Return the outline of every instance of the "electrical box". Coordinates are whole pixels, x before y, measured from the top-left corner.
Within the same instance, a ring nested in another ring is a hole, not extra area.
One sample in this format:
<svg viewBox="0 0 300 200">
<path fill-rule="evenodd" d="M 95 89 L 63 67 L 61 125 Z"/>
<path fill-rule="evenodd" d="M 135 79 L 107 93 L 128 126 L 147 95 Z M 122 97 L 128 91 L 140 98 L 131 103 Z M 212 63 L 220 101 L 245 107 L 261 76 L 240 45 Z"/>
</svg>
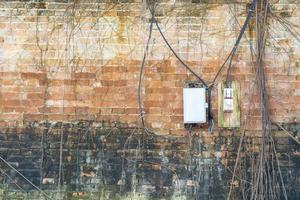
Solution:
<svg viewBox="0 0 300 200">
<path fill-rule="evenodd" d="M 233 81 L 229 83 L 219 83 L 218 88 L 218 126 L 221 128 L 236 128 L 240 127 L 240 87 L 238 83 L 239 82 Z"/>
<path fill-rule="evenodd" d="M 204 88 L 184 88 L 183 91 L 184 111 L 184 122 L 185 124 L 198 123 L 206 123 L 206 110 L 207 106 L 206 101 L 206 89 Z"/>
</svg>

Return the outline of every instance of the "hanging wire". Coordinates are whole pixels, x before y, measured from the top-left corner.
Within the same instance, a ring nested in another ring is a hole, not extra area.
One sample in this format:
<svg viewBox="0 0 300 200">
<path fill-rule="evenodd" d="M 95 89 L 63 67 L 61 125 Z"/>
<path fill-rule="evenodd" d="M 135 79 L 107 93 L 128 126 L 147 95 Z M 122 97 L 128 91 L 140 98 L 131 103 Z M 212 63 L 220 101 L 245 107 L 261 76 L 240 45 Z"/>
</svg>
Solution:
<svg viewBox="0 0 300 200">
<path fill-rule="evenodd" d="M 173 48 L 166 38 L 161 29 L 155 16 L 155 12 L 154 9 L 150 9 L 150 6 L 149 9 L 155 24 L 161 36 L 166 44 L 172 52 L 174 55 L 183 66 L 191 73 L 202 83 L 205 88 L 208 88 L 208 86 L 206 82 L 193 70 L 183 61 Z"/>
<path fill-rule="evenodd" d="M 300 33 L 295 30 L 295 29 L 290 22 L 289 22 L 285 19 L 281 17 L 276 15 L 273 13 L 270 14 L 275 18 L 273 19 L 276 19 L 283 28 L 287 31 L 300 43 Z"/>
<path fill-rule="evenodd" d="M 250 200 L 270 200 L 282 198 L 287 200 L 287 195 L 279 163 L 278 156 L 272 134 L 270 117 L 268 107 L 268 98 L 266 89 L 265 85 L 264 58 L 264 53 L 266 44 L 267 30 L 267 26 L 268 16 L 270 4 L 269 0 L 261 0 L 257 2 L 256 11 L 256 37 L 257 59 L 256 65 L 258 73 L 258 87 L 260 100 L 261 122 L 261 130 L 259 151 L 258 153 L 254 172 L 253 173 L 253 186 L 251 189 L 251 193 Z"/>
<path fill-rule="evenodd" d="M 169 42 L 166 38 L 161 29 L 155 16 L 155 4 L 151 3 L 148 1 L 146 1 L 147 5 L 152 17 L 152 20 L 150 21 L 154 22 L 161 36 L 168 47 L 172 52 L 174 55 L 183 66 L 199 80 L 206 89 L 207 90 L 208 98 L 208 117 L 209 127 L 208 129 L 210 133 L 213 133 L 214 129 L 214 125 L 213 116 L 211 105 L 211 92 L 213 87 L 208 85 L 201 77 L 184 62 L 176 52 Z M 141 111 L 140 109 L 140 113 L 143 114 Z M 143 119 L 142 117 L 142 121 L 143 123 Z M 140 76 L 141 78 L 141 73 Z"/>
<path fill-rule="evenodd" d="M 148 55 L 149 46 L 152 35 L 153 27 L 153 15 L 150 22 L 149 34 L 145 49 L 142 62 L 141 64 L 139 77 L 138 88 L 138 97 L 139 113 L 142 124 L 142 125 L 145 129 L 145 122 L 144 118 L 145 112 L 144 114 L 143 108 L 141 94 L 142 81 L 144 69 L 147 55 Z"/>
<path fill-rule="evenodd" d="M 234 46 L 222 65 L 219 69 L 214 78 L 211 84 L 208 87 L 208 84 L 194 71 L 182 60 L 170 44 L 163 33 L 161 29 L 155 16 L 155 10 L 150 6 L 150 2 L 146 1 L 147 5 L 152 16 L 152 18 L 161 36 L 166 44 L 172 52 L 182 65 L 200 81 L 207 90 L 208 96 L 208 114 L 209 128 L 209 132 L 212 133 L 214 129 L 214 122 L 212 110 L 211 105 L 211 92 L 213 88 L 215 82 L 217 78 L 220 74 L 222 70 L 225 66 L 228 61 L 229 60 L 230 60 L 226 80 L 228 81 L 229 76 L 233 58 L 236 52 L 242 38 L 248 25 L 254 11 L 256 3 L 257 0 L 253 0 L 253 1 L 248 12 L 246 19 L 237 39 Z"/>
<path fill-rule="evenodd" d="M 215 82 L 218 77 L 228 61 L 229 59 L 229 66 L 228 68 L 226 81 L 228 81 L 231 67 L 232 63 L 232 61 L 235 55 L 241 40 L 244 34 L 252 16 L 255 9 L 256 4 L 257 0 L 253 0 L 248 11 L 248 13 L 244 23 L 233 47 L 231 51 L 227 57 L 224 62 L 219 69 L 214 78 L 211 84 L 212 85 L 214 85 Z"/>
<path fill-rule="evenodd" d="M 297 143 L 300 145 L 300 141 L 295 137 L 291 134 L 293 133 L 291 133 L 284 128 L 283 126 L 278 123 L 275 124 L 282 130 L 292 139 Z"/>
<path fill-rule="evenodd" d="M 2 157 L 0 155 L 0 160 L 4 162 L 6 165 L 12 169 L 18 174 L 32 186 L 47 198 L 49 199 L 53 199 L 49 196 L 42 190 L 37 186 L 34 184 L 20 172 L 15 168 L 8 162 Z"/>
<path fill-rule="evenodd" d="M 0 168 L 0 172 L 3 174 L 14 184 L 23 192 L 26 193 L 26 192 L 16 181 L 3 170 Z"/>
</svg>

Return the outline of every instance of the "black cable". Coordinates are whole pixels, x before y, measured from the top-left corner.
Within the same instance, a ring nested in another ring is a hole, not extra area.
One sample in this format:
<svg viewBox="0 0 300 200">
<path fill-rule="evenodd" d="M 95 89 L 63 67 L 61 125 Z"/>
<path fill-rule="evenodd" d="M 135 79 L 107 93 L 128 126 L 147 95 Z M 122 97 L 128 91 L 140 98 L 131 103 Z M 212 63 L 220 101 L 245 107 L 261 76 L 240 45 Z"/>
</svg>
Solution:
<svg viewBox="0 0 300 200">
<path fill-rule="evenodd" d="M 246 20 L 245 21 L 238 37 L 237 40 L 233 49 L 233 52 L 230 60 L 229 65 L 227 72 L 226 82 L 228 82 L 230 72 L 232 64 L 233 57 L 235 56 L 238 46 L 242 38 L 242 36 L 243 36 L 248 25 L 253 13 L 256 6 L 256 1 L 258 0 L 253 0 L 253 1 L 249 9 Z"/>
<path fill-rule="evenodd" d="M 227 57 L 225 61 L 220 68 L 217 73 L 213 80 L 211 85 L 209 87 L 207 84 L 203 79 L 186 64 L 178 55 L 172 47 L 166 38 L 161 29 L 155 17 L 154 9 L 151 9 L 148 1 L 146 1 L 148 7 L 150 11 L 152 17 L 151 26 L 152 24 L 153 20 L 158 30 L 164 41 L 169 48 L 175 56 L 186 69 L 191 72 L 194 76 L 198 78 L 199 80 L 207 90 L 208 94 L 208 118 L 210 126 L 213 124 L 213 116 L 211 108 L 211 91 L 216 80 L 219 75 L 229 59 L 230 59 L 226 80 L 228 81 L 228 76 L 229 76 L 233 58 L 236 52 L 240 42 L 243 36 L 251 18 L 255 8 L 257 0 L 253 0 L 250 7 L 245 21 L 237 39 L 233 48 L 230 53 Z M 210 128 L 212 131 L 211 127 Z"/>
<path fill-rule="evenodd" d="M 214 129 L 214 120 L 212 111 L 211 100 L 211 95 L 212 87 L 210 87 L 207 89 L 208 95 L 208 116 L 209 128 L 209 132 L 212 133 L 213 133 Z"/>
<path fill-rule="evenodd" d="M 164 41 L 169 48 L 172 52 L 174 55 L 183 66 L 191 73 L 196 77 L 198 78 L 201 83 L 202 83 L 205 88 L 208 88 L 208 86 L 206 82 L 193 70 L 182 60 L 173 48 L 166 38 L 161 29 L 158 23 L 156 17 L 155 19 L 155 14 L 153 9 L 150 9 L 150 8 L 148 5 L 151 15 L 153 20 L 158 30 Z M 148 4 L 148 1 L 147 2 Z"/>
<path fill-rule="evenodd" d="M 232 55 L 233 53 L 233 48 L 230 53 L 225 60 L 219 69 L 214 78 L 211 84 L 211 86 L 212 88 L 217 78 L 221 72 L 223 68 Z"/>
<path fill-rule="evenodd" d="M 172 47 L 162 32 L 160 26 L 159 26 L 157 21 L 155 17 L 154 16 L 154 21 L 156 25 L 157 29 L 158 27 L 159 32 L 166 44 L 175 56 L 184 67 L 196 77 L 198 78 L 201 83 L 202 83 L 205 88 L 209 87 L 208 86 L 204 80 L 194 71 L 181 59 Z"/>
<path fill-rule="evenodd" d="M 257 0 L 253 0 L 250 7 L 245 21 L 237 39 L 233 48 L 230 53 L 227 57 L 225 61 L 220 68 L 217 73 L 213 80 L 211 85 L 213 85 L 215 82 L 217 78 L 226 64 L 229 59 L 230 59 L 227 75 L 226 81 L 228 81 L 228 77 L 230 72 L 231 67 L 233 58 L 236 52 L 243 35 L 244 35 L 246 29 L 248 25 L 253 13 L 256 6 L 256 4 Z"/>
<path fill-rule="evenodd" d="M 220 68 L 216 74 L 213 80 L 211 85 L 213 86 L 217 78 L 221 72 L 228 60 L 230 59 L 230 63 L 229 68 L 230 71 L 233 56 L 234 56 L 237 50 L 237 48 L 248 25 L 254 11 L 256 4 L 257 0 L 253 0 L 249 9 L 246 20 L 245 21 L 237 39 L 233 48 Z M 146 1 L 153 19 L 157 28 L 158 28 L 159 32 L 162 37 L 164 41 L 170 49 L 175 56 L 185 68 L 186 68 L 195 76 L 196 76 L 205 87 L 208 88 L 208 86 L 204 80 L 186 64 L 178 55 L 172 47 L 162 32 L 160 27 L 155 17 L 154 10 L 150 8 L 149 3 L 150 2 Z"/>
<path fill-rule="evenodd" d="M 154 22 L 158 30 L 164 41 L 169 48 L 182 65 L 190 72 L 196 77 L 197 77 L 206 89 L 208 94 L 208 116 L 209 130 L 212 134 L 213 130 L 214 123 L 213 120 L 213 115 L 211 109 L 211 93 L 212 87 L 209 87 L 205 81 L 194 71 L 182 60 L 172 47 L 166 38 L 161 29 L 155 17 L 154 9 L 151 9 L 150 5 L 148 1 L 146 1 L 148 7 L 152 17 L 151 24 L 154 20 Z"/>
</svg>

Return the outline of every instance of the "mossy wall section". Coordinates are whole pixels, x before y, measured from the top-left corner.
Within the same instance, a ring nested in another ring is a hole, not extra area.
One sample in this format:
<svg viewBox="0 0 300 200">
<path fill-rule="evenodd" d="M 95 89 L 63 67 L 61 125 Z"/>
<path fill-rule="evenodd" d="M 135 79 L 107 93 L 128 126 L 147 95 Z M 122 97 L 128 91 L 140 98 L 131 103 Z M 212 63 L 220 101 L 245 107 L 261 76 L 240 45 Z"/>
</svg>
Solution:
<svg viewBox="0 0 300 200">
<path fill-rule="evenodd" d="M 101 124 L 92 122 L 78 122 L 76 123 L 66 123 L 44 124 L 38 123 L 32 124 L 23 130 L 3 130 L 0 135 L 0 152 L 2 157 L 31 181 L 55 199 L 168 199 L 222 199 L 226 198 L 236 155 L 239 138 L 233 135 L 224 137 L 222 132 L 210 138 L 205 138 L 200 135 L 189 135 L 185 137 L 161 136 L 135 128 L 105 127 Z M 299 199 L 300 192 L 299 187 L 300 164 L 299 147 L 283 133 L 278 131 L 276 138 L 276 143 L 286 185 L 290 199 Z M 5 163 L 1 162 L 1 196 L 5 199 L 44 199 L 43 195 L 38 192 L 26 181 Z M 249 137 L 248 143 L 256 144 L 255 139 Z M 58 183 L 59 177 L 59 171 L 61 171 L 61 184 Z M 237 181 L 236 191 L 241 183 Z M 239 193 L 236 193 L 235 199 L 239 199 Z M 297 125 L 285 125 L 292 128 Z M 299 129 L 295 129 L 296 134 L 299 134 Z"/>
</svg>

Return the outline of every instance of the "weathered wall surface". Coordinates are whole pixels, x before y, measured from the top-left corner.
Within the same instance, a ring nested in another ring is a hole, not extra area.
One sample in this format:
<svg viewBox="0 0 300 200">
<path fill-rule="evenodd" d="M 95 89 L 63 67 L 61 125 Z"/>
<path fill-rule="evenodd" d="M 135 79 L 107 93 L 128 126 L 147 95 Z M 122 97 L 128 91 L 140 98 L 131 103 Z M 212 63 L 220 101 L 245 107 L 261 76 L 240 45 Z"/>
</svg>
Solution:
<svg viewBox="0 0 300 200">
<path fill-rule="evenodd" d="M 94 191 L 96 199 L 112 199 L 117 190 L 122 197 L 129 191 L 155 196 L 177 199 L 190 199 L 195 197 L 195 190 L 204 198 L 217 199 L 224 199 L 225 192 L 218 197 L 212 196 L 221 188 L 227 189 L 236 149 L 236 137 L 240 131 L 248 130 L 249 136 L 254 136 L 260 128 L 259 99 L 255 82 L 254 33 L 253 24 L 249 26 L 233 62 L 231 79 L 239 82 L 241 88 L 240 108 L 241 112 L 241 129 L 233 131 L 219 130 L 215 120 L 215 132 L 212 136 L 207 133 L 207 125 L 195 129 L 190 133 L 183 128 L 182 89 L 186 80 L 196 80 L 175 58 L 164 43 L 157 29 L 153 29 L 153 36 L 150 42 L 143 80 L 142 95 L 146 126 L 158 135 L 146 134 L 146 146 L 131 141 L 131 132 L 137 138 L 141 137 L 135 127 L 141 126 L 138 108 L 137 95 L 139 72 L 149 30 L 150 15 L 143 1 L 101 1 L 97 3 L 90 1 L 75 4 L 55 1 L 40 3 L 0 1 L 0 100 L 1 154 L 18 169 L 22 170 L 33 182 L 47 190 L 52 189 L 57 193 L 60 158 L 63 160 L 61 180 L 64 184 L 63 191 L 70 191 L 70 195 L 76 198 L 75 191 Z M 248 2 L 225 3 L 221 1 L 162 1 L 157 9 L 157 15 L 161 26 L 168 40 L 181 57 L 207 82 L 211 82 L 230 51 L 245 18 Z M 270 110 L 272 121 L 278 123 L 284 123 L 286 128 L 299 135 L 300 111 L 300 43 L 276 20 L 271 17 L 268 44 L 266 51 L 266 71 Z M 285 166 L 286 180 L 290 180 L 291 192 L 299 182 L 299 148 L 282 132 L 277 132 L 279 153 L 287 154 L 289 159 L 283 156 Z M 300 18 L 300 9 L 297 1 L 278 1 L 272 8 L 276 15 L 297 24 Z M 3 179 L 4 191 L 13 191 L 15 181 L 26 189 L 32 189 L 17 175 L 7 169 L 13 180 L 7 178 Z M 217 87 L 214 88 L 212 103 L 214 116 L 217 120 Z M 199 188 L 193 186 L 195 177 L 202 178 Z M 74 128 L 63 128 L 56 122 L 63 122 Z M 145 154 L 144 161 L 136 160 L 141 152 Z M 226 69 L 218 79 L 218 82 L 226 78 Z M 122 179 L 125 175 L 127 185 L 122 188 Z M 254 147 L 257 141 L 253 138 L 248 140 Z M 92 123 L 101 124 L 102 129 L 93 127 Z M 31 128 L 33 122 L 37 123 L 40 128 Z M 108 188 L 115 188 L 109 193 L 102 192 Z M 134 171 L 139 170 L 138 176 L 146 176 L 136 178 Z M 299 198 L 299 189 L 295 193 L 295 199 Z M 129 161 L 134 156 L 134 165 Z M 128 148 L 133 151 L 126 155 Z M 50 128 L 52 124 L 56 125 L 54 129 Z M 5 197 L 16 194 L 12 192 Z M 64 153 L 60 156 L 61 147 Z M 62 141 L 60 135 L 64 132 Z"/>
<path fill-rule="evenodd" d="M 144 3 L 88 3 L 81 5 L 54 3 L 37 4 L 23 3 L 9 3 L 1 2 L 1 66 L 1 126 L 21 126 L 24 121 L 44 120 L 55 121 L 72 121 L 81 120 L 114 121 L 133 126 L 140 125 L 137 99 L 137 88 L 140 67 L 149 27 L 149 14 Z M 176 3 L 166 2 L 160 4 L 157 14 L 162 28 L 167 38 L 181 57 L 199 74 L 209 83 L 232 48 L 240 28 L 246 14 L 247 3 L 238 4 Z M 164 43 L 158 31 L 154 30 L 147 61 L 142 89 L 142 96 L 147 126 L 162 134 L 184 135 L 182 112 L 182 89 L 186 80 L 194 79 L 172 54 Z M 270 37 L 267 52 L 267 65 L 266 70 L 268 81 L 267 87 L 270 98 L 270 107 L 273 120 L 277 122 L 288 122 L 299 121 L 300 111 L 299 105 L 300 93 L 299 43 L 275 20 L 270 20 Z M 256 33 L 248 29 L 247 38 L 243 39 L 232 68 L 232 79 L 241 83 L 241 117 L 251 109 L 251 118 L 242 118 L 242 124 L 252 121 L 251 128 L 259 128 L 259 108 L 255 85 L 253 85 L 255 78 L 254 60 L 251 54 L 250 42 Z M 274 5 L 274 13 L 296 23 L 299 18 L 299 10 L 296 4 L 279 4 Z M 217 88 L 213 92 L 213 109 L 216 117 L 217 105 Z"/>
<path fill-rule="evenodd" d="M 118 200 L 129 199 L 155 199 L 186 200 L 190 199 L 219 200 L 226 198 L 227 193 L 239 142 L 239 138 L 233 135 L 229 137 L 224 132 L 220 132 L 218 137 L 209 138 L 202 134 L 196 134 L 185 137 L 161 136 L 150 133 L 146 133 L 141 129 L 129 128 L 108 127 L 100 123 L 90 122 L 82 123 L 68 123 L 46 124 L 36 123 L 28 124 L 26 130 L 19 132 L 15 129 L 3 130 L 0 136 L 0 153 L 10 164 L 16 168 L 31 181 L 45 191 L 53 199 L 94 199 L 109 200 L 114 199 Z M 282 132 L 277 132 L 276 143 L 277 149 L 281 162 L 281 169 L 283 173 L 289 200 L 296 200 L 300 198 L 299 182 L 300 168 L 299 146 Z M 35 190 L 31 185 L 5 164 L 1 162 L 1 198 L 6 199 L 44 199 L 43 195 Z M 246 145 L 254 147 L 258 145 L 258 141 L 248 138 Z M 251 169 L 251 159 L 244 159 L 247 169 Z M 234 181 L 235 190 L 244 182 Z M 238 192 L 231 199 L 242 199 Z M 293 128 L 299 133 L 300 127 L 294 124 Z M 62 185 L 57 184 L 60 180 Z"/>
<path fill-rule="evenodd" d="M 1 151 L 1 155 L 20 170 L 23 174 L 55 198 L 59 197 L 59 191 L 57 186 L 59 166 L 61 134 L 63 143 L 63 167 L 61 180 L 64 184 L 61 190 L 66 192 L 62 195 L 66 198 L 107 199 L 153 199 L 157 198 L 180 199 L 189 199 L 194 198 L 197 191 L 197 196 L 206 199 L 224 199 L 227 178 L 228 172 L 216 164 L 225 158 L 222 154 L 220 141 L 215 141 L 216 144 L 204 144 L 204 138 L 198 137 L 182 138 L 158 136 L 149 133 L 144 136 L 143 145 L 138 149 L 141 130 L 125 129 L 114 127 L 104 127 L 100 124 L 90 123 L 80 123 L 78 124 L 33 124 L 22 134 L 18 133 L 2 134 L 0 143 L 3 149 L 8 147 L 8 151 Z M 14 183 L 8 181 L 4 188 L 6 198 L 26 197 L 26 194 L 13 193 L 20 190 Z M 33 187 L 16 174 L 12 173 L 11 178 L 24 189 L 31 191 Z M 228 148 L 222 150 L 231 152 L 230 146 L 235 146 L 235 142 L 228 142 Z M 202 185 L 195 188 L 194 181 L 198 181 Z M 8 168 L 4 168 L 9 173 L 13 172 Z M 35 194 L 38 200 L 42 195 Z M 213 193 L 216 189 L 220 193 Z M 27 196 L 32 197 L 33 194 Z"/>
</svg>

